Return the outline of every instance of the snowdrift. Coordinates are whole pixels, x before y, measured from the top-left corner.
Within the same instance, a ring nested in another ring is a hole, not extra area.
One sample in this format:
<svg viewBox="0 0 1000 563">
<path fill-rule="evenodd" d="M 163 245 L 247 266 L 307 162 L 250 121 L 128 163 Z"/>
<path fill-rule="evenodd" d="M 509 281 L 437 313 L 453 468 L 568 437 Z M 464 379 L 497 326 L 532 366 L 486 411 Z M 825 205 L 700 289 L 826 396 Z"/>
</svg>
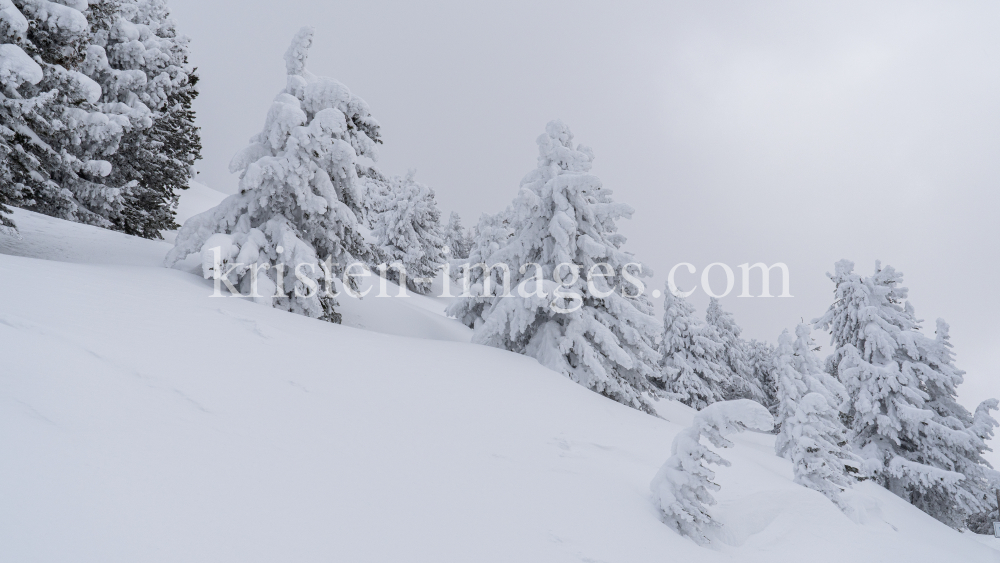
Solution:
<svg viewBox="0 0 1000 563">
<path fill-rule="evenodd" d="M 713 513 L 725 526 L 706 549 L 674 533 L 660 522 L 648 486 L 692 411 L 675 403 L 659 402 L 663 421 L 598 396 L 522 356 L 467 343 L 468 329 L 441 315 L 442 303 L 425 297 L 341 299 L 346 326 L 332 325 L 231 298 L 209 298 L 211 284 L 197 275 L 159 265 L 169 246 L 18 210 L 14 215 L 23 239 L 0 239 L 0 560 L 23 562 L 272 562 L 277 561 L 426 562 L 819 562 L 823 561 L 1000 562 L 1000 540 L 950 530 L 877 486 L 862 483 L 846 496 L 860 514 L 852 521 L 818 493 L 793 484 L 790 464 L 774 455 L 771 435 L 746 433 L 732 437 L 736 447 L 719 452 L 733 464 L 717 470 L 721 491 Z"/>
</svg>

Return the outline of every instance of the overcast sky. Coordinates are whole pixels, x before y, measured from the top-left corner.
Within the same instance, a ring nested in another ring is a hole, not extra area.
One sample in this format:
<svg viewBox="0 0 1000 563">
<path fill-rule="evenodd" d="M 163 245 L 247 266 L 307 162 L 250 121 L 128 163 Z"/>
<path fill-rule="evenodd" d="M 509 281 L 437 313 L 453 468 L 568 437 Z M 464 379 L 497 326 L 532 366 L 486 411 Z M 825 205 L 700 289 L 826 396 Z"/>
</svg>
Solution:
<svg viewBox="0 0 1000 563">
<path fill-rule="evenodd" d="M 435 2 L 433 7 L 410 2 L 290 0 L 170 0 L 180 31 L 192 37 L 192 58 L 202 78 L 196 108 L 204 146 L 199 180 L 221 191 L 234 192 L 238 180 L 226 171 L 230 158 L 261 128 L 271 100 L 284 86 L 283 54 L 296 29 L 307 24 L 317 28 L 308 66 L 316 74 L 335 77 L 368 102 L 383 131 L 380 165 L 391 174 L 416 168 L 418 178 L 434 188 L 443 211 L 457 210 L 469 227 L 482 212 L 496 213 L 514 199 L 522 176 L 535 166 L 537 137 L 549 119 L 562 118 L 596 154 L 594 171 L 619 200 L 637 208 L 633 219 L 622 223 L 630 251 L 654 270 L 659 288 L 672 264 L 691 261 L 699 274 L 677 276 L 682 290 L 691 287 L 707 264 L 720 261 L 734 267 L 745 262 L 785 262 L 791 270 L 791 298 L 738 298 L 739 288 L 722 301 L 750 336 L 774 341 L 782 329 L 821 315 L 832 300 L 833 285 L 825 275 L 841 257 L 856 261 L 858 272 L 871 273 L 878 258 L 904 272 L 912 304 L 930 332 L 938 316 L 950 321 L 959 365 L 969 373 L 960 398 L 971 409 L 983 398 L 1000 395 L 999 184 L 1000 168 L 1000 4 L 993 2 L 652 2 Z M 691 298 L 702 310 L 708 299 L 700 290 Z M 726 285 L 720 269 L 713 278 L 717 292 Z M 818 342 L 828 344 L 828 334 L 815 333 Z"/>
</svg>

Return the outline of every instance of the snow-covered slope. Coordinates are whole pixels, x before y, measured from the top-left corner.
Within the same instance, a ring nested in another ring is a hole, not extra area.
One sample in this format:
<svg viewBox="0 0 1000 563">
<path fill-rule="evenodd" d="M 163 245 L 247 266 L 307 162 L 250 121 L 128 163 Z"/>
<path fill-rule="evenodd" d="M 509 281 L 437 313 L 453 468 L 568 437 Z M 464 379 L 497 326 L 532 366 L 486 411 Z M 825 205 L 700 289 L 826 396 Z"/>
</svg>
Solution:
<svg viewBox="0 0 1000 563">
<path fill-rule="evenodd" d="M 162 269 L 163 258 L 172 245 L 163 241 L 151 241 L 81 224 L 68 222 L 20 209 L 13 209 L 13 218 L 18 226 L 19 238 L 0 235 L 0 254 L 27 257 L 35 257 L 54 261 L 113 266 L 141 266 Z M 408 293 L 406 298 L 376 297 L 379 292 L 377 279 L 367 278 L 361 286 L 361 292 L 371 288 L 370 296 L 360 300 L 344 296 L 340 298 L 340 310 L 344 325 L 390 334 L 420 338 L 468 342 L 471 338 L 471 330 L 455 320 L 443 316 L 446 303 L 435 298 Z M 179 270 L 201 276 L 201 262 L 196 255 L 176 265 Z M 398 295 L 398 286 L 387 281 L 386 295 L 393 296 Z M 203 281 L 206 296 L 213 292 L 210 282 Z M 199 200 L 211 206 L 211 198 L 198 193 Z M 174 233 L 165 233 L 165 238 L 169 240 Z"/>
<path fill-rule="evenodd" d="M 344 300 L 345 320 L 397 336 L 324 323 L 232 298 L 210 298 L 210 283 L 187 272 L 159 267 L 167 246 L 18 211 L 14 214 L 24 240 L 0 240 L 0 561 L 149 562 L 399 561 L 456 562 L 833 561 L 1000 562 L 1000 541 L 952 531 L 877 486 L 862 484 L 848 495 L 861 514 L 858 522 L 847 518 L 821 495 L 791 483 L 791 465 L 774 456 L 771 435 L 736 435 L 735 448 L 721 452 L 734 465 L 718 469 L 719 504 L 712 509 L 725 528 L 709 549 L 677 535 L 660 522 L 647 487 L 692 411 L 675 404 L 661 403 L 667 421 L 647 416 L 596 395 L 524 357 L 467 343 L 465 328 L 435 312 L 440 304 L 425 298 Z"/>
<path fill-rule="evenodd" d="M 190 181 L 188 189 L 183 191 L 176 211 L 176 222 L 182 225 L 186 220 L 195 215 L 218 205 L 227 195 L 201 183 L 194 181 Z"/>
</svg>

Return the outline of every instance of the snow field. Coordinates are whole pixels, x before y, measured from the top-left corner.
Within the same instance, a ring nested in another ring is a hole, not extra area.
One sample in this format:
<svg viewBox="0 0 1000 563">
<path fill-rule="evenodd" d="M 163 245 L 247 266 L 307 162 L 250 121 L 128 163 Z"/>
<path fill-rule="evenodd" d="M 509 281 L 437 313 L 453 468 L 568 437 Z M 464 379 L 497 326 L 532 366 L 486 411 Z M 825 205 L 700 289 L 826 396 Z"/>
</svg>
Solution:
<svg viewBox="0 0 1000 563">
<path fill-rule="evenodd" d="M 792 483 L 791 464 L 773 455 L 773 435 L 745 433 L 731 437 L 734 447 L 718 451 L 733 467 L 714 467 L 722 489 L 711 512 L 724 526 L 709 548 L 700 547 L 661 524 L 648 484 L 670 453 L 670 443 L 694 412 L 676 403 L 656 402 L 662 421 L 601 397 L 523 356 L 458 341 L 467 329 L 433 311 L 440 304 L 423 297 L 341 300 L 346 320 L 401 337 L 329 324 L 236 299 L 210 299 L 211 281 L 157 264 L 170 245 L 18 211 L 14 215 L 23 239 L 0 239 L 0 341 L 5 358 L 0 391 L 0 561 L 204 562 L 343 561 L 611 562 L 1000 561 L 1000 541 L 951 530 L 876 485 L 862 483 L 844 496 L 860 512 L 857 523 L 846 517 L 821 494 Z"/>
</svg>

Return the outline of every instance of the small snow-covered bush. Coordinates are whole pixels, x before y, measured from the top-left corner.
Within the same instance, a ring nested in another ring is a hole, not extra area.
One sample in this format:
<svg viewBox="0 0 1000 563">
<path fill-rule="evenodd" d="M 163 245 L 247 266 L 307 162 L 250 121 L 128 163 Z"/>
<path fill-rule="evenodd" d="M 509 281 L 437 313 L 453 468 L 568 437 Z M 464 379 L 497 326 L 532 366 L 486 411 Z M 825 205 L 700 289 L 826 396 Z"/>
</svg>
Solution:
<svg viewBox="0 0 1000 563">
<path fill-rule="evenodd" d="M 702 545 L 708 543 L 707 530 L 721 526 L 709 513 L 708 507 L 717 503 L 710 491 L 719 491 L 719 485 L 713 482 L 715 474 L 706 464 L 729 466 L 729 462 L 702 444 L 700 440 L 704 437 L 717 447 L 727 448 L 733 445 L 725 436 L 748 429 L 760 431 L 767 431 L 773 428 L 773 419 L 767 409 L 755 402 L 745 399 L 713 403 L 696 414 L 690 427 L 683 430 L 676 436 L 672 444 L 671 455 L 650 483 L 651 492 L 666 524 L 677 532 Z"/>
</svg>

